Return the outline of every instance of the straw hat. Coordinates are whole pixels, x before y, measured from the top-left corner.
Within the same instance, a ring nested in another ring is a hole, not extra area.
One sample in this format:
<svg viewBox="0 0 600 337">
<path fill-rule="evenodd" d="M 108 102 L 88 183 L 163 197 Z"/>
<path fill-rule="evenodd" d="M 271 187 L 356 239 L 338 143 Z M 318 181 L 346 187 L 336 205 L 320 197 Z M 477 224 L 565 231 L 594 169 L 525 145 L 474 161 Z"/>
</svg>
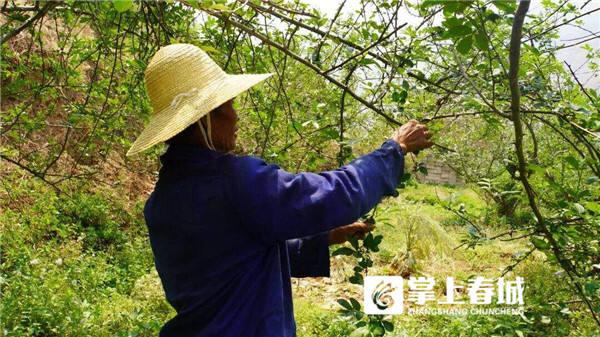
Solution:
<svg viewBox="0 0 600 337">
<path fill-rule="evenodd" d="M 145 83 L 153 110 L 148 124 L 127 152 L 127 156 L 134 155 L 174 136 L 219 106 L 274 74 L 273 73 L 259 74 L 246 74 L 234 75 L 225 73 L 202 49 L 190 44 L 172 44 L 160 48 L 152 58 L 145 71 Z"/>
</svg>

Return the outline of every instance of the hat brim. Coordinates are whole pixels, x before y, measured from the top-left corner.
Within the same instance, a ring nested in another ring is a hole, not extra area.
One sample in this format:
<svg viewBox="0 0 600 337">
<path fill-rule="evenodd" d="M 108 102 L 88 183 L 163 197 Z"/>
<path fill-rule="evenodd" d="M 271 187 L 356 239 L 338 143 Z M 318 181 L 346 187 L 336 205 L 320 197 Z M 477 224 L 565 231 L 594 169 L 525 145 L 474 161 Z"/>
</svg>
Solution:
<svg viewBox="0 0 600 337">
<path fill-rule="evenodd" d="M 192 97 L 183 101 L 175 107 L 169 106 L 159 111 L 155 111 L 152 115 L 147 125 L 132 145 L 126 155 L 129 156 L 139 153 L 161 142 L 168 140 L 219 106 L 273 75 L 273 73 L 267 73 L 265 74 L 246 74 L 228 75 L 221 80 L 216 81 L 203 89 Z"/>
</svg>

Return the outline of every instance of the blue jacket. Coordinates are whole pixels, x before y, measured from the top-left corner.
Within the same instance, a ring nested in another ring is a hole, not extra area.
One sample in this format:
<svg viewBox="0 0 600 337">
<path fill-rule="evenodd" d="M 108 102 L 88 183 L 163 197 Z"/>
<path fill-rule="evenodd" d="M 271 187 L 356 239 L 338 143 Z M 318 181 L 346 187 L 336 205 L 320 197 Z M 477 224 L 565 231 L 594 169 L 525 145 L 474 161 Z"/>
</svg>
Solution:
<svg viewBox="0 0 600 337">
<path fill-rule="evenodd" d="M 171 145 L 161 158 L 162 166 L 156 186 L 145 206 L 144 212 L 156 266 L 168 301 L 178 314 L 165 324 L 160 333 L 160 337 L 208 337 L 288 337 L 297 336 L 293 313 L 290 277 L 329 276 L 328 230 L 352 223 L 371 209 L 386 195 L 394 195 L 404 168 L 404 156 L 397 142 L 388 140 L 378 149 L 338 169 L 321 173 L 289 173 L 256 157 L 233 155 L 187 145 Z"/>
</svg>

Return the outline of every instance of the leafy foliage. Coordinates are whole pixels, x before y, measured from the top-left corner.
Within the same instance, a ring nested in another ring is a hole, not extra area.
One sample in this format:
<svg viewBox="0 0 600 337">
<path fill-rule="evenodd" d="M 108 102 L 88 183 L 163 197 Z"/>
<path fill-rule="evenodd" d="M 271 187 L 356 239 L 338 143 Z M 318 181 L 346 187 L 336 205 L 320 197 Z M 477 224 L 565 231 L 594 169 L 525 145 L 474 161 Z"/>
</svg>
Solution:
<svg viewBox="0 0 600 337">
<path fill-rule="evenodd" d="M 547 265 L 565 272 L 572 292 L 573 316 L 590 317 L 598 324 L 600 244 L 600 96 L 595 88 L 586 87 L 570 64 L 556 57 L 564 49 L 581 47 L 587 54 L 589 70 L 597 72 L 600 52 L 585 39 L 571 44 L 556 42 L 558 29 L 566 25 L 580 26 L 579 18 L 597 14 L 596 2 L 541 1 L 539 12 L 523 12 L 522 1 L 399 1 L 369 0 L 352 7 L 344 1 L 330 18 L 301 2 L 198 0 L 154 2 L 123 0 L 92 2 L 71 0 L 63 2 L 31 2 L 25 5 L 6 2 L 2 9 L 2 137 L 0 172 L 2 176 L 3 306 L 8 309 L 7 330 L 14 335 L 82 335 L 111 314 L 88 311 L 91 290 L 104 289 L 103 301 L 115 296 L 133 306 L 123 298 L 150 266 L 134 261 L 132 252 L 143 247 L 140 212 L 130 209 L 149 188 L 156 171 L 157 148 L 138 158 L 127 159 L 123 156 L 151 112 L 143 83 L 143 70 L 158 47 L 172 42 L 192 43 L 204 49 L 228 72 L 277 72 L 276 77 L 235 101 L 241 113 L 240 152 L 260 155 L 292 171 L 333 169 L 380 144 L 396 125 L 412 118 L 424 121 L 437 136 L 433 153 L 461 174 L 492 207 L 475 211 L 466 203 L 446 203 L 428 196 L 430 206 L 453 212 L 456 224 L 467 230 L 462 246 L 477 249 L 494 240 L 528 239 L 531 253 L 506 268 L 515 268 L 539 251 L 547 256 Z M 334 253 L 358 258 L 351 282 L 358 284 L 374 260 L 370 252 L 377 252 L 381 237 L 372 235 Z M 541 304 L 529 326 L 540 327 L 548 316 L 565 336 L 571 323 L 559 320 L 561 308 Z M 147 327 L 137 326 L 144 318 L 130 318 L 128 328 L 133 335 L 152 331 L 165 316 L 164 302 Z M 518 334 L 532 331 L 499 319 L 497 330 L 472 328 L 483 334 Z M 72 265 L 56 265 L 58 247 L 84 256 Z M 391 331 L 377 318 L 362 318 L 364 331 Z M 93 189 L 120 189 L 129 199 L 116 202 Z M 45 184 L 48 190 L 37 185 L 25 194 L 30 178 Z M 30 280 L 43 280 L 44 295 L 36 291 Z M 72 312 L 70 320 L 59 320 L 52 312 Z M 93 285 L 83 289 L 68 282 L 81 279 Z M 411 172 L 407 172 L 400 187 L 410 186 Z M 37 259 L 50 266 L 45 270 L 29 262 Z M 52 295 L 60 290 L 66 295 L 53 303 Z M 448 333 L 467 333 L 463 324 Z M 516 40 L 510 36 L 515 29 L 524 35 Z M 426 173 L 416 158 L 415 171 Z M 18 230 L 6 231 L 13 222 Z M 443 323 L 431 322 L 442 330 Z"/>
</svg>

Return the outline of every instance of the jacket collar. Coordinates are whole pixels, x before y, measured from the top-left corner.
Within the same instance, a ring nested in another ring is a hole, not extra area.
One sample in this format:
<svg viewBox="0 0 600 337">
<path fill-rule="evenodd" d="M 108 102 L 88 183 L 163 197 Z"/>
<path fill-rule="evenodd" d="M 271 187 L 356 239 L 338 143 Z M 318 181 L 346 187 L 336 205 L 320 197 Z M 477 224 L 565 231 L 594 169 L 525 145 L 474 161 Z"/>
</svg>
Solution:
<svg viewBox="0 0 600 337">
<path fill-rule="evenodd" d="M 179 164 L 189 163 L 190 164 L 202 164 L 207 163 L 222 156 L 226 155 L 226 153 L 221 152 L 205 148 L 201 148 L 195 145 L 189 144 L 172 144 L 174 145 L 169 145 L 165 153 L 160 156 L 161 165 L 166 165 L 177 162 Z"/>
</svg>

